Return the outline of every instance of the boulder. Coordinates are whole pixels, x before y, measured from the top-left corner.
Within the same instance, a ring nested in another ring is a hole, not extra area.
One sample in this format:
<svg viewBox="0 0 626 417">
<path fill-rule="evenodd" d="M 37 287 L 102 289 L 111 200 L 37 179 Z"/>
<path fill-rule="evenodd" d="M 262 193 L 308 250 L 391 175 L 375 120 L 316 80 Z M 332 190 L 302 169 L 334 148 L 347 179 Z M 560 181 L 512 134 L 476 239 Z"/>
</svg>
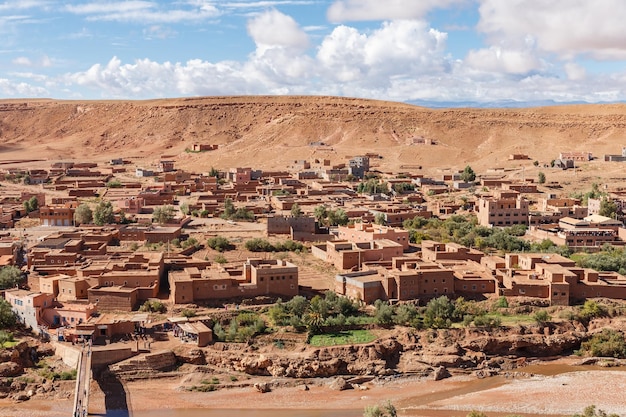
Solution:
<svg viewBox="0 0 626 417">
<path fill-rule="evenodd" d="M 16 376 L 21 375 L 23 371 L 23 367 L 17 363 L 13 362 L 5 362 L 0 364 L 0 377 L 12 377 Z"/>
<path fill-rule="evenodd" d="M 445 367 L 441 366 L 437 368 L 436 368 L 433 373 L 433 377 L 435 381 L 438 381 L 451 376 L 449 372 Z"/>
<path fill-rule="evenodd" d="M 352 385 L 348 383 L 344 378 L 338 377 L 333 380 L 329 386 L 329 388 L 333 390 L 340 391 L 346 390 L 352 388 Z"/>
<path fill-rule="evenodd" d="M 191 349 L 191 350 L 184 352 L 177 353 L 177 357 L 181 362 L 185 363 L 189 363 L 195 365 L 206 365 L 205 355 L 201 349 Z"/>
<path fill-rule="evenodd" d="M 258 382 L 253 385 L 256 390 L 261 393 L 266 393 L 271 391 L 271 388 L 269 383 L 265 382 Z"/>
</svg>

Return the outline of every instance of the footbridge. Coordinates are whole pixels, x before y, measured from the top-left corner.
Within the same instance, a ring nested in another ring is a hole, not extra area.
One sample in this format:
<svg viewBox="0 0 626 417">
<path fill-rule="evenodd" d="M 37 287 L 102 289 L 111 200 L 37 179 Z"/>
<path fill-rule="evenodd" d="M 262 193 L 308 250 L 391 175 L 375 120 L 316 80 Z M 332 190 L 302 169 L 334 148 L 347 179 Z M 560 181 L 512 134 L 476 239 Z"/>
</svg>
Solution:
<svg viewBox="0 0 626 417">
<path fill-rule="evenodd" d="M 85 417 L 88 415 L 89 403 L 89 392 L 92 375 L 92 355 L 91 344 L 87 344 L 82 347 L 77 366 L 77 371 L 75 391 L 72 417 Z"/>
</svg>

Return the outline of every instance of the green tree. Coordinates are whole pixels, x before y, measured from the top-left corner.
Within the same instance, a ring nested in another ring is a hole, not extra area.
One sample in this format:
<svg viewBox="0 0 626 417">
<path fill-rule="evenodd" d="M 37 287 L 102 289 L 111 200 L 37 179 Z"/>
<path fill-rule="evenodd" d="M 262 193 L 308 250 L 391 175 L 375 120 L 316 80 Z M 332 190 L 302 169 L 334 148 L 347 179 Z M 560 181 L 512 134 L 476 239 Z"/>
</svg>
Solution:
<svg viewBox="0 0 626 417">
<path fill-rule="evenodd" d="M 219 170 L 213 167 L 211 167 L 211 168 L 208 175 L 211 177 L 219 177 Z"/>
<path fill-rule="evenodd" d="M 538 175 L 538 183 L 540 184 L 544 184 L 546 181 L 546 176 L 543 172 L 539 172 Z"/>
<path fill-rule="evenodd" d="M 182 213 L 187 216 L 188 215 L 190 214 L 190 208 L 188 203 L 182 203 L 179 208 L 181 212 Z"/>
<path fill-rule="evenodd" d="M 599 214 L 606 217 L 613 218 L 616 216 L 618 210 L 617 205 L 614 201 L 607 198 L 603 198 L 600 203 L 600 205 Z"/>
<path fill-rule="evenodd" d="M 19 268 L 12 266 L 5 266 L 0 269 L 0 289 L 6 289 L 15 287 L 22 279 L 22 274 Z"/>
<path fill-rule="evenodd" d="M 4 298 L 0 298 L 0 329 L 6 329 L 14 327 L 17 323 L 17 318 L 11 307 L 10 303 L 5 300 Z"/>
<path fill-rule="evenodd" d="M 28 200 L 23 203 L 24 208 L 28 214 L 38 209 L 38 202 L 37 198 L 34 196 Z"/>
<path fill-rule="evenodd" d="M 343 226 L 347 225 L 349 220 L 346 212 L 342 209 L 335 209 L 337 210 L 332 210 L 328 212 L 328 224 L 331 226 L 336 226 L 338 225 Z"/>
<path fill-rule="evenodd" d="M 95 225 L 101 226 L 105 224 L 110 224 L 114 222 L 114 218 L 113 207 L 110 201 L 101 201 L 96 207 L 93 213 L 93 221 Z"/>
<path fill-rule="evenodd" d="M 229 219 L 234 215 L 235 211 L 235 207 L 231 198 L 226 198 L 224 202 L 224 209 L 223 213 L 221 217 L 225 219 Z"/>
<path fill-rule="evenodd" d="M 476 175 L 473 169 L 468 165 L 464 168 L 464 169 L 460 176 L 461 180 L 465 182 L 471 182 L 475 181 L 476 177 Z"/>
<path fill-rule="evenodd" d="M 377 213 L 375 217 L 375 223 L 379 225 L 384 225 L 386 224 L 386 220 L 385 215 L 384 213 Z"/>
<path fill-rule="evenodd" d="M 376 300 L 374 305 L 376 309 L 375 313 L 374 318 L 375 323 L 382 325 L 388 325 L 393 323 L 394 315 L 394 310 L 392 306 L 387 302 L 379 300 Z"/>
<path fill-rule="evenodd" d="M 234 213 L 230 218 L 237 220 L 254 221 L 255 217 L 254 213 L 252 211 L 248 210 L 244 207 L 240 207 L 236 209 Z"/>
<path fill-rule="evenodd" d="M 276 248 L 268 241 L 264 239 L 260 238 L 256 238 L 246 241 L 245 246 L 247 250 L 254 252 L 274 252 Z"/>
<path fill-rule="evenodd" d="M 317 222 L 321 224 L 322 224 L 325 219 L 326 219 L 328 215 L 328 211 L 326 207 L 327 206 L 322 205 L 318 206 L 314 209 L 314 216 Z"/>
<path fill-rule="evenodd" d="M 297 218 L 301 217 L 303 214 L 303 212 L 299 205 L 300 204 L 294 203 L 291 209 L 291 216 Z"/>
<path fill-rule="evenodd" d="M 228 239 L 222 236 L 216 236 L 208 239 L 207 244 L 210 248 L 222 252 L 234 249 L 234 247 Z"/>
<path fill-rule="evenodd" d="M 157 223 L 162 225 L 168 223 L 173 219 L 175 214 L 175 210 L 173 206 L 169 205 L 157 207 L 153 210 L 152 220 Z"/>
<path fill-rule="evenodd" d="M 447 296 L 443 296 L 433 299 L 428 302 L 424 316 L 424 326 L 431 328 L 449 328 L 451 325 L 451 321 L 454 316 L 455 310 L 455 305 L 449 300 Z"/>
<path fill-rule="evenodd" d="M 311 311 L 305 315 L 304 320 L 307 326 L 308 330 L 311 334 L 317 334 L 320 330 L 320 329 L 324 322 L 324 318 L 320 312 L 315 311 Z"/>
</svg>

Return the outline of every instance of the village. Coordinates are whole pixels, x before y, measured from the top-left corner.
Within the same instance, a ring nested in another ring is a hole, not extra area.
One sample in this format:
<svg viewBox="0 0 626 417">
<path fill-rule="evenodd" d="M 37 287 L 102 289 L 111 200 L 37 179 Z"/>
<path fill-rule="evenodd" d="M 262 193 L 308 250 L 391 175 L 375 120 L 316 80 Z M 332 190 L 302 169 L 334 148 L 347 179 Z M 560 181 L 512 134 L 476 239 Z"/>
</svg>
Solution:
<svg viewBox="0 0 626 417">
<path fill-rule="evenodd" d="M 471 245 L 412 238 L 412 231 L 403 228 L 407 221 L 469 216 L 482 228 L 526 227 L 523 239 L 574 252 L 595 252 L 608 245 L 622 246 L 626 235 L 621 210 L 626 202 L 624 192 L 618 188 L 588 197 L 583 206 L 581 199 L 559 194 L 559 183 L 545 183 L 545 173 L 537 178 L 511 178 L 505 168 L 477 174 L 468 166 L 464 171 L 446 171 L 436 177 L 412 172 L 378 172 L 374 167 L 378 154 L 355 155 L 340 163 L 329 160 L 297 160 L 286 171 L 272 171 L 243 167 L 197 174 L 176 168 L 175 156 L 163 156 L 146 169 L 119 158 L 104 164 L 80 162 L 53 162 L 49 169 L 5 168 L 3 173 L 0 260 L 3 267 L 18 266 L 29 283 L 2 293 L 24 324 L 47 339 L 70 341 L 89 339 L 105 341 L 133 333 L 149 324 L 148 315 L 136 310 L 155 299 L 170 306 L 223 306 L 291 299 L 298 294 L 310 296 L 330 290 L 366 305 L 377 301 L 423 303 L 442 295 L 480 300 L 489 297 L 534 297 L 550 305 L 571 305 L 592 298 L 626 299 L 626 277 L 618 273 L 578 267 L 575 261 L 556 252 L 493 251 L 477 240 Z M 549 169 L 571 169 L 594 160 L 590 152 L 564 152 L 551 162 Z M 213 340 L 211 329 L 196 319 L 194 325 L 186 325 L 187 332 L 205 345 Z M 298 260 L 274 249 L 266 239 L 282 242 L 299 253 Z M 194 144 L 189 152 L 210 154 L 218 145 Z M 606 155 L 604 163 L 623 162 L 625 149 L 621 155 Z M 536 166 L 525 154 L 510 155 L 511 164 L 524 160 Z M 608 204 L 614 210 L 608 217 L 601 214 Z M 11 194 L 10 184 L 25 184 Z M 302 255 L 319 263 L 316 270 Z M 244 246 L 242 235 L 252 238 Z M 435 147 L 431 140 L 419 144 Z"/>
</svg>

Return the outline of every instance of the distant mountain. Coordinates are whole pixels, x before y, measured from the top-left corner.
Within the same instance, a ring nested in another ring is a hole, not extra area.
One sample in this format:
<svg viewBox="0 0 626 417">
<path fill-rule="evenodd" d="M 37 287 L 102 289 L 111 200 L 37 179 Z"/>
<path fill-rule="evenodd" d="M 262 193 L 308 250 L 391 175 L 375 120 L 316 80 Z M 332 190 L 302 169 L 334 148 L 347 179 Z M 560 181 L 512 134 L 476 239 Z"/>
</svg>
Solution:
<svg viewBox="0 0 626 417">
<path fill-rule="evenodd" d="M 512 99 L 510 100 L 505 100 L 484 102 L 470 101 L 455 102 L 449 101 L 415 100 L 409 101 L 406 103 L 429 108 L 529 108 L 536 107 L 559 106 L 575 105 L 582 104 L 593 104 L 583 101 L 574 101 L 565 103 L 552 100 L 522 101 L 517 101 Z M 614 104 L 616 103 L 595 103 L 594 104 Z"/>
</svg>

